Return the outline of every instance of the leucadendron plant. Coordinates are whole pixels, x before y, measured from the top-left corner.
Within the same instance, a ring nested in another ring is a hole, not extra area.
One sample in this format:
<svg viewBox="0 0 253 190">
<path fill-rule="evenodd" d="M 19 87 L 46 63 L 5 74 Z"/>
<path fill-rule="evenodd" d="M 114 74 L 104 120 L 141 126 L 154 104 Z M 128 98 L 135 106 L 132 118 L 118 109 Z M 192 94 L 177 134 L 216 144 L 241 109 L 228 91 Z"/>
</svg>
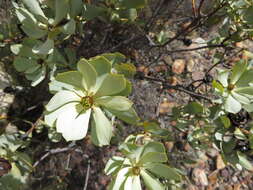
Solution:
<svg viewBox="0 0 253 190">
<path fill-rule="evenodd" d="M 247 110 L 248 112 L 252 112 L 253 110 L 252 108 L 253 104 L 252 105 L 253 99 L 253 69 L 251 64 L 249 64 L 247 60 L 242 60 L 240 61 L 235 63 L 235 64 L 232 69 L 233 70 L 223 70 L 219 69 L 219 71 L 217 79 L 219 82 L 215 81 L 213 81 L 213 86 L 222 97 L 220 100 L 223 102 L 224 107 L 225 111 L 232 113 L 237 113 L 243 108 Z"/>
<path fill-rule="evenodd" d="M 116 156 L 112 157 L 107 163 L 105 169 L 105 173 L 108 175 L 112 175 L 113 179 L 110 184 L 109 187 L 110 190 L 142 190 L 141 179 L 143 179 L 145 186 L 150 190 L 165 190 L 166 185 L 164 185 L 167 181 L 181 181 L 181 176 L 178 170 L 174 168 L 169 167 L 166 163 L 168 161 L 166 151 L 164 145 L 161 143 L 153 141 L 149 139 L 145 140 L 145 135 L 139 135 L 135 136 L 131 134 L 119 148 L 124 157 Z M 162 178 L 164 183 L 160 182 L 159 178 Z"/>
<path fill-rule="evenodd" d="M 41 1 L 35 0 L 22 0 L 20 4 L 13 2 L 15 10 L 16 15 L 18 19 L 21 24 L 21 28 L 26 35 L 30 38 L 43 40 L 35 44 L 32 49 L 33 53 L 43 55 L 52 54 L 56 41 L 62 41 L 62 39 L 67 39 L 71 35 L 75 33 L 77 22 L 78 15 L 82 12 L 83 4 L 81 0 L 56 0 L 52 1 L 48 0 Z"/>
<path fill-rule="evenodd" d="M 138 117 L 132 106 L 133 103 L 125 97 L 131 93 L 131 83 L 125 78 L 123 74 L 118 74 L 113 68 L 113 63 L 103 56 L 97 56 L 97 57 L 87 60 L 83 58 L 77 64 L 77 71 L 71 71 L 58 74 L 55 79 L 50 85 L 50 90 L 56 93 L 46 106 L 45 120 L 46 124 L 53 127 L 55 126 L 58 133 L 61 133 L 65 140 L 70 141 L 83 139 L 86 135 L 90 124 L 91 126 L 91 134 L 93 143 L 99 146 L 108 145 L 113 134 L 113 125 L 111 120 L 107 116 L 111 118 L 114 116 L 128 123 L 134 124 L 138 121 Z"/>
</svg>

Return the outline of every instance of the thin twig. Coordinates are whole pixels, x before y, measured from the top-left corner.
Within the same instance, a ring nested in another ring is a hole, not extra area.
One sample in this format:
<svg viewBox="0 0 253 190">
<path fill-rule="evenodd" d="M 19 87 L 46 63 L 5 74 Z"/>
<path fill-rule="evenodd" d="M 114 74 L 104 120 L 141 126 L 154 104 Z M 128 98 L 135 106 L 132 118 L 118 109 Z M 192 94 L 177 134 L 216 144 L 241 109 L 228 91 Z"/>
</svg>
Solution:
<svg viewBox="0 0 253 190">
<path fill-rule="evenodd" d="M 201 0 L 199 4 L 198 11 L 198 16 L 201 16 L 201 9 L 203 5 L 205 0 Z"/>
<path fill-rule="evenodd" d="M 225 45 L 223 44 L 214 44 L 212 45 L 208 45 L 195 48 L 184 49 L 180 49 L 168 51 L 166 52 L 170 54 L 172 53 L 183 52 L 194 51 L 203 49 L 212 48 L 225 47 Z"/>
<path fill-rule="evenodd" d="M 145 27 L 146 30 L 148 28 L 153 24 L 154 20 L 158 14 L 161 9 L 163 4 L 164 4 L 165 0 L 161 0 L 158 4 L 156 8 L 155 7 L 155 12 L 154 13 L 146 24 Z"/>
<path fill-rule="evenodd" d="M 195 18 L 197 17 L 196 3 L 195 0 L 192 0 L 192 11 Z"/>
<path fill-rule="evenodd" d="M 164 88 L 168 89 L 172 89 L 183 92 L 192 96 L 196 98 L 200 98 L 206 100 L 210 102 L 212 102 L 212 99 L 208 97 L 201 94 L 196 93 L 191 91 L 180 85 L 169 85 L 166 81 L 159 79 L 151 77 L 145 76 L 144 77 L 141 73 L 142 76 L 139 76 L 139 79 L 145 79 L 151 81 L 153 81 L 161 83 Z"/>
<path fill-rule="evenodd" d="M 86 174 L 85 183 L 83 190 L 86 190 L 88 185 L 88 183 L 90 172 L 90 162 L 89 160 Z"/>
<path fill-rule="evenodd" d="M 72 149 L 73 147 L 73 145 L 71 145 L 71 146 L 63 148 L 58 148 L 49 150 L 47 153 L 42 156 L 39 160 L 34 163 L 33 168 L 35 168 L 44 160 L 51 155 L 55 154 L 60 153 L 66 152 Z"/>
</svg>

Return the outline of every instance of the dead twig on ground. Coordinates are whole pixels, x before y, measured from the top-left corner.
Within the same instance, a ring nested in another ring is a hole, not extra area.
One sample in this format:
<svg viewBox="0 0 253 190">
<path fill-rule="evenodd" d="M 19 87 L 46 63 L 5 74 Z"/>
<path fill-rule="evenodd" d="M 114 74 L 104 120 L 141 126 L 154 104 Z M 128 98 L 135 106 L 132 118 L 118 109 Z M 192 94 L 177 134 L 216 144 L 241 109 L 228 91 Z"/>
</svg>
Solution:
<svg viewBox="0 0 253 190">
<path fill-rule="evenodd" d="M 210 102 L 212 102 L 212 99 L 204 95 L 196 93 L 192 91 L 191 91 L 184 87 L 180 85 L 172 85 L 168 84 L 168 82 L 164 80 L 151 77 L 147 76 L 145 76 L 141 73 L 139 73 L 139 79 L 145 80 L 145 79 L 149 81 L 152 81 L 161 83 L 164 89 L 172 89 L 183 92 L 196 98 L 198 98 L 206 100 Z"/>
<path fill-rule="evenodd" d="M 90 172 L 90 162 L 89 160 L 86 174 L 85 180 L 85 184 L 83 190 L 86 190 L 88 185 L 88 183 Z"/>
<path fill-rule="evenodd" d="M 60 148 L 52 149 L 50 150 L 42 156 L 39 160 L 34 163 L 33 167 L 34 169 L 44 160 L 51 155 L 52 155 L 65 152 L 69 151 L 73 149 L 74 144 L 70 144 L 68 147 Z"/>
</svg>

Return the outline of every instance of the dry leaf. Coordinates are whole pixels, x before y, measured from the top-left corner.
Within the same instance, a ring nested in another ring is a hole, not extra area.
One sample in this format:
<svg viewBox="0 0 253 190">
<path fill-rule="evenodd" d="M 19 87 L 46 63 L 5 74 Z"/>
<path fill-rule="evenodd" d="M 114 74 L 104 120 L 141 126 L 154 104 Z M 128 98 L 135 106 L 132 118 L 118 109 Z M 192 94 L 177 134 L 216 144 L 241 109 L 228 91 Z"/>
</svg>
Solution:
<svg viewBox="0 0 253 190">
<path fill-rule="evenodd" d="M 177 105 L 173 102 L 168 102 L 168 100 L 166 100 L 162 102 L 159 107 L 159 113 L 164 114 L 172 111 L 170 110 Z"/>
<path fill-rule="evenodd" d="M 210 185 L 213 185 L 217 183 L 218 176 L 218 172 L 220 171 L 216 170 L 212 172 L 208 177 Z"/>
</svg>

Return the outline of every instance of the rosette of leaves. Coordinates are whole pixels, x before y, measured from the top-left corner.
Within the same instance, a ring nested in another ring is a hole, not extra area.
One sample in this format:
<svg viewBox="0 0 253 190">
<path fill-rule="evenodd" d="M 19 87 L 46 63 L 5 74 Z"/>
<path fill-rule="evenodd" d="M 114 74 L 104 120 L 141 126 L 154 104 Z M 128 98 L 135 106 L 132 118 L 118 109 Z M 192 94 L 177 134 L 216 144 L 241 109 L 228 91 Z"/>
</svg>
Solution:
<svg viewBox="0 0 253 190">
<path fill-rule="evenodd" d="M 16 44 L 11 46 L 11 52 L 18 56 L 16 56 L 13 63 L 14 68 L 19 72 L 22 72 L 28 80 L 32 81 L 32 86 L 36 86 L 38 84 L 45 78 L 46 74 L 46 66 L 45 61 L 47 56 L 45 55 L 37 55 L 32 52 L 32 49 L 35 44 L 38 43 L 38 40 L 25 39 L 22 44 Z"/>
<path fill-rule="evenodd" d="M 164 145 L 162 143 L 151 141 L 146 141 L 144 144 L 140 145 L 136 143 L 137 138 L 135 136 L 131 136 L 120 146 L 120 150 L 124 157 L 117 156 L 113 156 L 107 163 L 105 169 L 105 173 L 108 175 L 112 175 L 113 179 L 110 184 L 109 187 L 110 190 L 127 190 L 131 189 L 138 190 L 142 190 L 141 183 L 141 178 L 148 190 L 165 190 L 166 185 L 160 182 L 160 177 L 165 182 L 169 180 L 180 181 L 181 177 L 177 169 L 169 167 L 166 163 L 167 161 L 167 156 Z"/>
<path fill-rule="evenodd" d="M 21 27 L 25 34 L 31 38 L 36 39 L 47 39 L 42 43 L 38 44 L 33 47 L 33 52 L 37 54 L 43 54 L 43 55 L 52 53 L 54 46 L 54 41 L 57 40 L 57 37 L 62 34 L 61 39 L 65 36 L 71 35 L 75 32 L 76 24 L 75 17 L 80 14 L 82 10 L 82 0 L 49 0 L 43 1 L 44 5 L 40 5 L 39 0 L 22 0 L 22 4 L 13 3 L 17 17 L 21 24 Z"/>
<path fill-rule="evenodd" d="M 66 48 L 65 47 L 64 51 L 67 56 L 68 62 L 65 58 L 55 47 L 53 53 L 48 56 L 49 55 L 35 54 L 34 54 L 32 50 L 34 46 L 35 45 L 41 43 L 40 41 L 28 38 L 25 39 L 24 39 L 22 44 L 15 44 L 11 46 L 11 52 L 18 56 L 16 56 L 13 63 L 14 67 L 18 72 L 22 72 L 28 80 L 32 81 L 32 86 L 35 86 L 45 79 L 45 78 L 47 74 L 47 70 L 49 70 L 49 76 L 52 77 L 57 67 L 58 71 L 59 69 L 63 69 L 67 67 L 73 67 L 73 62 L 75 62 L 75 56 L 71 50 Z"/>
<path fill-rule="evenodd" d="M 56 127 L 56 131 L 61 134 L 68 141 L 75 140 L 79 140 L 85 137 L 87 133 L 89 124 L 91 124 L 91 134 L 93 143 L 100 146 L 109 145 L 113 132 L 112 122 L 105 115 L 114 116 L 128 123 L 133 124 L 139 120 L 137 115 L 132 107 L 132 102 L 125 97 L 131 93 L 131 85 L 128 80 L 125 79 L 124 75 L 120 74 L 111 73 L 112 67 L 112 62 L 111 62 L 103 56 L 98 56 L 89 60 L 83 59 L 80 60 L 77 65 L 77 71 L 71 71 L 58 74 L 55 79 L 50 85 L 50 90 L 56 93 L 54 96 L 46 106 L 45 121 L 47 125 Z"/>
<path fill-rule="evenodd" d="M 217 81 L 213 81 L 213 85 L 214 87 L 219 93 L 222 97 L 222 101 L 224 105 L 224 109 L 228 112 L 233 113 L 237 113 L 243 108 L 247 110 L 248 112 L 252 112 L 253 111 L 252 107 L 253 97 L 253 70 L 251 66 L 245 60 L 241 60 L 241 61 L 235 63 L 235 64 L 232 69 L 233 70 L 219 70 L 218 77 L 217 76 L 218 83 Z"/>
</svg>

